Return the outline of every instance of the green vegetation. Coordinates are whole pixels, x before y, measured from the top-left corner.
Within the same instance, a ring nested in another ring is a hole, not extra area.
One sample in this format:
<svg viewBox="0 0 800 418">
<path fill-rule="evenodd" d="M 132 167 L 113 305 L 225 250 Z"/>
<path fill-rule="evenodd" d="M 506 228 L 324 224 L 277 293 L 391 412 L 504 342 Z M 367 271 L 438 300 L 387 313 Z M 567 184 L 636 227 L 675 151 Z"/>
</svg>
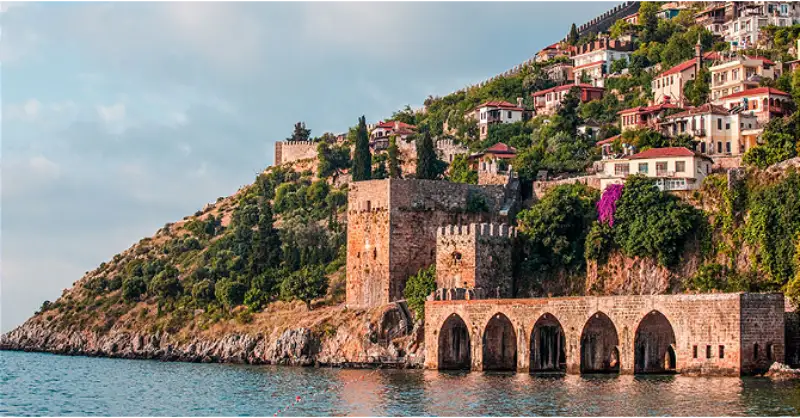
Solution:
<svg viewBox="0 0 800 418">
<path fill-rule="evenodd" d="M 744 163 L 762 169 L 779 162 L 798 156 L 800 153 L 800 133 L 798 123 L 798 115 L 794 113 L 793 117 L 772 119 L 765 128 L 761 138 L 762 144 L 747 151 L 743 159 Z"/>
<path fill-rule="evenodd" d="M 462 154 L 459 154 L 454 157 L 452 162 L 449 167 L 448 181 L 458 183 L 477 184 L 478 180 L 478 176 L 477 172 L 471 168 L 469 160 L 467 156 Z"/>
<path fill-rule="evenodd" d="M 432 180 L 440 178 L 444 172 L 446 165 L 438 159 L 434 147 L 432 138 L 430 132 L 424 131 L 417 143 L 417 154 L 416 179 L 427 179 Z"/>
<path fill-rule="evenodd" d="M 436 274 L 435 265 L 419 270 L 418 273 L 408 278 L 404 291 L 404 295 L 407 301 L 409 307 L 414 313 L 415 317 L 419 321 L 424 320 L 424 304 L 427 297 L 436 290 Z"/>
<path fill-rule="evenodd" d="M 318 265 L 314 265 L 301 268 L 285 278 L 280 286 L 280 291 L 281 297 L 288 300 L 295 299 L 303 301 L 309 310 L 311 310 L 311 301 L 316 298 L 322 297 L 326 294 L 328 287 L 328 279 L 323 268 Z"/>
<path fill-rule="evenodd" d="M 352 171 L 352 177 L 353 181 L 361 181 L 371 179 L 371 168 L 372 166 L 371 155 L 369 147 L 369 138 L 366 126 L 366 121 L 364 116 L 359 118 L 356 132 L 355 149 L 353 154 Z"/>
</svg>

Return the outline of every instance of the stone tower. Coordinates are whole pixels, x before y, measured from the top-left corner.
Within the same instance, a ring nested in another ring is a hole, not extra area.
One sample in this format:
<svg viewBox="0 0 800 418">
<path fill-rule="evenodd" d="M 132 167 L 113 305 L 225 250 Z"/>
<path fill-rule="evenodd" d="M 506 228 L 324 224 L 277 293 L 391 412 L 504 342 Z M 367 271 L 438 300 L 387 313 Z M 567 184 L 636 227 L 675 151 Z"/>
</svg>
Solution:
<svg viewBox="0 0 800 418">
<path fill-rule="evenodd" d="M 516 234 L 515 228 L 503 224 L 489 223 L 473 223 L 468 225 L 452 225 L 439 228 L 437 235 L 437 253 L 436 258 L 437 288 L 440 289 L 438 298 L 449 299 L 476 298 L 512 298 L 512 272 L 511 261 L 512 241 Z"/>
</svg>

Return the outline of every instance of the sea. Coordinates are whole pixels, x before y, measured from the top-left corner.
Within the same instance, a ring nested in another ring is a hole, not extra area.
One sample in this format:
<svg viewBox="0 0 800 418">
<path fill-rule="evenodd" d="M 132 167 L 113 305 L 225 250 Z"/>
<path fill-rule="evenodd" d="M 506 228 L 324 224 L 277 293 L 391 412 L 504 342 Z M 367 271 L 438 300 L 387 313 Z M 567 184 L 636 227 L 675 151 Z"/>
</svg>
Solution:
<svg viewBox="0 0 800 418">
<path fill-rule="evenodd" d="M 800 381 L 775 381 L 761 377 L 733 378 L 712 378 L 680 376 L 552 375 L 544 376 L 512 373 L 450 372 L 419 370 L 312 368 L 218 364 L 204 364 L 62 356 L 49 354 L 0 351 L 0 415 L 27 416 L 518 416 L 796 416 L 800 416 Z"/>
</svg>

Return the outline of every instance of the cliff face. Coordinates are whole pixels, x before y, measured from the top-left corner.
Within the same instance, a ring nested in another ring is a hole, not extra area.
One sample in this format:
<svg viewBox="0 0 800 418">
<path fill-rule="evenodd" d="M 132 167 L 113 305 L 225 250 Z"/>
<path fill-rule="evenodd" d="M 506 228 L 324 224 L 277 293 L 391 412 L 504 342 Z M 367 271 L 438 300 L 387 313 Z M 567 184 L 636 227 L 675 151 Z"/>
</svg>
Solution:
<svg viewBox="0 0 800 418">
<path fill-rule="evenodd" d="M 669 269 L 658 264 L 657 260 L 650 258 L 630 258 L 625 256 L 618 250 L 609 255 L 608 260 L 601 264 L 590 259 L 587 263 L 587 271 L 584 294 L 605 295 L 660 294 L 681 292 L 684 287 L 684 280 L 693 276 L 697 270 L 701 261 L 696 252 L 686 251 L 683 260 L 677 268 Z"/>
<path fill-rule="evenodd" d="M 276 328 L 260 331 L 244 326 L 218 334 L 203 332 L 190 336 L 161 332 L 114 330 L 102 332 L 87 329 L 59 330 L 46 325 L 38 315 L 0 338 L 0 349 L 11 350 L 48 352 L 58 354 L 96 356 L 137 359 L 156 359 L 168 361 L 295 365 L 299 366 L 326 365 L 356 366 L 387 365 L 398 367 L 420 367 L 424 361 L 423 332 L 421 327 L 411 328 L 404 309 L 394 304 L 378 310 L 349 312 L 342 306 L 311 311 L 297 318 L 296 327 L 282 329 Z M 338 317 L 335 323 L 313 319 Z"/>
</svg>

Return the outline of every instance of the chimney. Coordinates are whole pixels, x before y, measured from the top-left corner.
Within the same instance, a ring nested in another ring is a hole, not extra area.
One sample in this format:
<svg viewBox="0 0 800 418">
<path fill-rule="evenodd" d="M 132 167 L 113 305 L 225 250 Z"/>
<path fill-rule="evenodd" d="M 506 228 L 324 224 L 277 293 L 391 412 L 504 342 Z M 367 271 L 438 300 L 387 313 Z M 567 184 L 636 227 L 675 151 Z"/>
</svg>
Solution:
<svg viewBox="0 0 800 418">
<path fill-rule="evenodd" d="M 702 67 L 702 47 L 701 42 L 700 35 L 698 35 L 698 40 L 695 46 L 695 54 L 697 69 L 696 67 L 696 71 L 699 75 L 699 73 Z"/>
<path fill-rule="evenodd" d="M 395 121 L 394 124 L 394 131 L 398 131 L 399 129 L 399 121 Z"/>
<path fill-rule="evenodd" d="M 517 106 L 521 108 L 523 107 L 523 99 L 522 97 L 518 97 L 517 100 Z"/>
</svg>

